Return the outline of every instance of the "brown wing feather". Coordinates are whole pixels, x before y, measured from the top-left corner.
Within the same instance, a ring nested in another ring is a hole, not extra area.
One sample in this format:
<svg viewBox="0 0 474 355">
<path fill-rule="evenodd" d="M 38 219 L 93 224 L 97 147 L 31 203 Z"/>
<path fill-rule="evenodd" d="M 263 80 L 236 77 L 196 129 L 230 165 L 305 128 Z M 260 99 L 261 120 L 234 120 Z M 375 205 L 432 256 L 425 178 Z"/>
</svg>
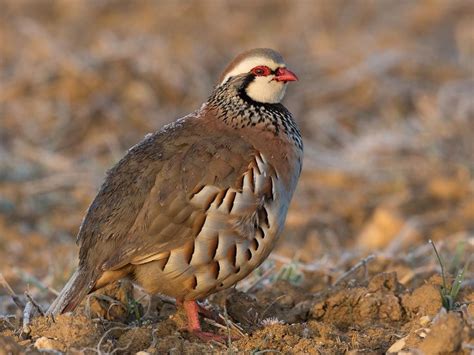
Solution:
<svg viewBox="0 0 474 355">
<path fill-rule="evenodd" d="M 140 212 L 143 208 L 149 194 L 156 182 L 156 178 L 162 170 L 167 169 L 167 163 L 172 159 L 174 154 L 179 148 L 179 138 L 186 140 L 187 129 L 183 129 L 194 121 L 186 118 L 167 126 L 158 132 L 146 138 L 141 142 L 130 149 L 128 153 L 108 172 L 107 176 L 96 197 L 89 208 L 79 231 L 77 239 L 80 249 L 80 267 L 95 266 L 109 256 L 111 251 L 128 236 L 129 231 L 134 224 Z"/>
<path fill-rule="evenodd" d="M 159 132 L 132 148 L 128 153 L 109 173 L 103 185 L 88 212 L 81 227 L 78 238 L 81 247 L 80 260 L 82 266 L 105 270 L 117 269 L 129 263 L 134 259 L 150 253 L 160 253 L 182 245 L 194 235 L 199 218 L 205 211 L 191 206 L 188 202 L 194 190 L 202 185 L 213 185 L 220 188 L 236 187 L 239 178 L 245 171 L 255 152 L 252 146 L 237 136 L 229 138 L 232 131 L 221 134 L 208 128 L 196 118 L 188 118 L 180 123 Z"/>
</svg>

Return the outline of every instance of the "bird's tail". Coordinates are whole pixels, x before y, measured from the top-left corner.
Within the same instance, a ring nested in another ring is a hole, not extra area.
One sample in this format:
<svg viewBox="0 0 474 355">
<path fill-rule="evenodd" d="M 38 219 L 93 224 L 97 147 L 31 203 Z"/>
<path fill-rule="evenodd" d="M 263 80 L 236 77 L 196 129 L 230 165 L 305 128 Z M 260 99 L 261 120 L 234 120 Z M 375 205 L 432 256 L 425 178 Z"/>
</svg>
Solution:
<svg viewBox="0 0 474 355">
<path fill-rule="evenodd" d="M 91 286 L 94 282 L 92 275 L 79 269 L 76 270 L 55 300 L 51 305 L 47 311 L 47 315 L 56 315 L 74 310 L 81 302 L 86 295 L 91 291 Z"/>
</svg>

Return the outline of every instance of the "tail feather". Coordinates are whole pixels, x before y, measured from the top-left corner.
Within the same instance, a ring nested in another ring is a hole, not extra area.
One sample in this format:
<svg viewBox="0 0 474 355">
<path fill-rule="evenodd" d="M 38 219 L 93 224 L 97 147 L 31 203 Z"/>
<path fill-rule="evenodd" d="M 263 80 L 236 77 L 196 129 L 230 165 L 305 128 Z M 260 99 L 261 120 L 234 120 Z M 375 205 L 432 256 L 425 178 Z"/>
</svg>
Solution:
<svg viewBox="0 0 474 355">
<path fill-rule="evenodd" d="M 90 273 L 87 273 L 78 269 L 71 277 L 58 296 L 47 311 L 47 315 L 56 315 L 74 310 L 91 290 L 90 284 L 91 286 L 94 281 Z"/>
</svg>

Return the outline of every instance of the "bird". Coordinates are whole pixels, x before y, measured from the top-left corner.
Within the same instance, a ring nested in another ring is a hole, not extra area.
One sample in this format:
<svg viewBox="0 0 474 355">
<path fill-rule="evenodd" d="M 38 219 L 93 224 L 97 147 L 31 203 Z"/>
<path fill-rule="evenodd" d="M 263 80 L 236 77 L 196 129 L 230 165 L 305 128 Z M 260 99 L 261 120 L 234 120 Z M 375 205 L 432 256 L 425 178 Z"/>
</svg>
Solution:
<svg viewBox="0 0 474 355">
<path fill-rule="evenodd" d="M 87 295 L 119 279 L 129 278 L 150 294 L 161 294 L 175 298 L 178 306 L 184 308 L 187 319 L 187 330 L 204 340 L 216 340 L 217 334 L 201 331 L 198 302 L 211 294 L 230 287 L 247 276 L 268 257 L 283 229 L 289 205 L 302 170 L 303 144 L 301 133 L 292 115 L 282 103 L 288 83 L 298 80 L 297 75 L 288 69 L 282 56 L 277 51 L 266 48 L 256 48 L 241 53 L 226 67 L 208 99 L 194 112 L 173 122 L 150 134 L 130 149 L 120 161 L 108 171 L 103 183 L 86 213 L 78 232 L 79 260 L 77 268 L 46 313 L 53 315 L 74 311 Z"/>
</svg>

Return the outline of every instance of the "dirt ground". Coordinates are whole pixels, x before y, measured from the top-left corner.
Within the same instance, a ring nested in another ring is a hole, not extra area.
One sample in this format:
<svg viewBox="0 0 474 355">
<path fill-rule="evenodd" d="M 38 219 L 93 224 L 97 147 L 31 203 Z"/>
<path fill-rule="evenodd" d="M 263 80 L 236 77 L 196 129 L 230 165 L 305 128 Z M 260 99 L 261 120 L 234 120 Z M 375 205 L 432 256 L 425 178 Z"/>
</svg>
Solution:
<svg viewBox="0 0 474 355">
<path fill-rule="evenodd" d="M 474 2 L 470 1 L 212 1 L 63 1 L 2 0 L 0 24 L 0 355 L 41 352 L 82 354 L 211 353 L 288 354 L 472 354 L 474 350 L 474 77 Z M 177 311 L 173 300 L 159 295 L 151 296 L 125 280 L 92 294 L 75 313 L 48 319 L 29 309 L 32 299 L 44 311 L 71 274 L 78 260 L 74 240 L 79 224 L 107 169 L 147 133 L 195 109 L 205 100 L 226 63 L 241 50 L 259 46 L 272 47 L 281 51 L 301 80 L 289 88 L 284 104 L 294 113 L 303 134 L 305 146 L 304 168 L 279 244 L 266 262 L 235 287 L 213 295 L 202 304 L 217 315 L 219 320 L 201 319 L 205 330 L 227 336 L 227 343 L 205 343 L 186 332 L 184 315 Z M 440 291 L 442 284 L 441 269 L 429 240 L 434 241 L 442 258 L 449 288 L 460 269 L 467 265 L 459 294 L 449 312 L 443 307 Z"/>
</svg>

